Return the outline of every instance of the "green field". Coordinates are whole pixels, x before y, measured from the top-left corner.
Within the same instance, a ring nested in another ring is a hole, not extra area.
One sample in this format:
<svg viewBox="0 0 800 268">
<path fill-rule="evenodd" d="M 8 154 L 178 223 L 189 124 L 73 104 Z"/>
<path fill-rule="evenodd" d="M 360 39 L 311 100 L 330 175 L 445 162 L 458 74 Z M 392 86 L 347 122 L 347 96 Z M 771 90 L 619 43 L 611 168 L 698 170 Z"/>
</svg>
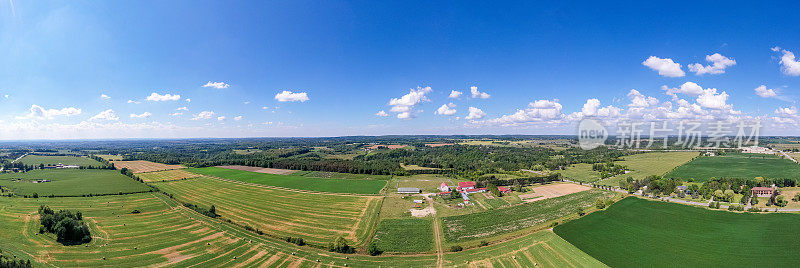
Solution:
<svg viewBox="0 0 800 268">
<path fill-rule="evenodd" d="M 669 178 L 692 179 L 699 181 L 706 181 L 712 178 L 740 178 L 751 179 L 756 177 L 771 178 L 786 178 L 795 179 L 800 178 L 800 165 L 797 164 L 790 160 L 773 155 L 759 154 L 739 154 L 738 153 L 721 156 L 700 157 L 690 162 L 675 169 L 664 176 Z"/>
<path fill-rule="evenodd" d="M 449 242 L 482 239 L 543 224 L 577 212 L 579 208 L 589 207 L 600 197 L 613 197 L 614 193 L 598 190 L 590 190 L 553 198 L 497 209 L 462 215 L 443 217 L 443 236 Z"/>
<path fill-rule="evenodd" d="M 758 214 L 717 211 L 671 203 L 651 201 L 630 197 L 617 203 L 604 211 L 596 212 L 582 218 L 556 227 L 555 233 L 595 258 L 613 267 L 797 267 L 800 263 L 800 241 L 796 238 L 800 230 L 800 214 Z"/>
<path fill-rule="evenodd" d="M 594 182 L 600 179 L 600 174 L 597 172 L 592 170 L 592 164 L 580 163 L 569 166 L 564 170 L 557 171 L 567 178 L 574 181 L 588 183 Z"/>
<path fill-rule="evenodd" d="M 657 175 L 661 176 L 677 167 L 682 165 L 690 161 L 700 154 L 697 152 L 651 152 L 647 153 L 637 154 L 623 157 L 624 160 L 615 162 L 617 164 L 626 166 L 630 172 L 625 174 L 618 175 L 612 178 L 603 181 L 599 184 L 614 186 L 619 186 L 619 182 L 628 178 L 641 179 L 651 175 Z"/>
<path fill-rule="evenodd" d="M 156 171 L 152 172 L 138 173 L 136 175 L 145 182 L 155 182 L 186 179 L 198 177 L 202 175 L 193 173 L 187 171 L 183 169 L 175 169 L 173 170 Z"/>
<path fill-rule="evenodd" d="M 434 236 L 432 226 L 431 218 L 405 218 L 403 219 L 389 219 L 381 220 L 375 233 L 374 240 L 380 250 L 387 252 L 429 252 L 433 250 L 434 244 Z"/>
<path fill-rule="evenodd" d="M 85 167 L 88 166 L 92 166 L 96 167 L 103 166 L 103 164 L 93 159 L 87 157 L 65 156 L 56 156 L 34 155 L 27 155 L 18 161 L 26 165 L 32 165 L 37 166 L 43 164 L 46 166 L 51 166 L 56 165 L 60 163 L 64 165 L 76 165 Z"/>
<path fill-rule="evenodd" d="M 364 242 L 371 231 L 377 217 L 377 210 L 382 199 L 377 196 L 363 196 L 309 193 L 261 187 L 202 177 L 197 179 L 152 183 L 162 191 L 172 194 L 176 199 L 205 207 L 216 206 L 219 215 L 236 223 L 248 225 L 276 238 L 301 237 L 308 243 L 319 245 L 325 245 L 339 236 L 343 236 L 350 241 L 357 243 Z"/>
<path fill-rule="evenodd" d="M 149 191 L 149 187 L 130 178 L 121 174 L 117 170 L 75 169 L 43 169 L 20 173 L 6 173 L 0 174 L 0 186 L 11 189 L 15 193 L 19 195 L 31 195 L 35 193 L 42 197 L 51 195 L 60 196 L 102 195 L 107 194 L 127 193 Z M 50 182 L 34 183 L 35 180 L 50 180 Z M 13 179 L 23 179 L 21 180 L 11 180 Z"/>
<path fill-rule="evenodd" d="M 312 191 L 339 193 L 370 194 L 378 194 L 386 184 L 386 180 L 374 179 L 352 179 L 338 178 L 338 176 L 353 177 L 345 175 L 338 175 L 322 172 L 310 173 L 321 177 L 310 177 L 308 173 L 285 175 L 279 175 L 238 170 L 213 167 L 207 167 L 203 168 L 191 168 L 186 170 L 194 173 L 250 183 L 294 189 Z M 364 178 L 369 175 L 358 175 L 359 177 Z M 330 176 L 330 178 L 323 178 L 324 174 Z"/>
</svg>

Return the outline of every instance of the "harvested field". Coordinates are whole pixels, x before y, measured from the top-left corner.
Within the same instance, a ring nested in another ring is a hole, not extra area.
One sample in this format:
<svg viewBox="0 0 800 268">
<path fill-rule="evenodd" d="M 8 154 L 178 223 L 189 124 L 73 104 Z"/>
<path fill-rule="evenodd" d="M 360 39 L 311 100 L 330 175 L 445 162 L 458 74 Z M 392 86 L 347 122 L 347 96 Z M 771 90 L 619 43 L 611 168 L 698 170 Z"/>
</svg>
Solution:
<svg viewBox="0 0 800 268">
<path fill-rule="evenodd" d="M 31 195 L 35 193 L 40 196 L 44 197 L 52 195 L 57 196 L 72 196 L 113 194 L 139 192 L 149 191 L 151 189 L 146 185 L 126 176 L 115 170 L 83 169 L 44 169 L 40 170 L 34 170 L 22 173 L 4 173 L 0 174 L 0 186 L 10 190 L 19 195 Z M 49 182 L 38 182 L 36 181 L 49 180 Z"/>
<path fill-rule="evenodd" d="M 261 173 L 263 173 L 281 175 L 289 175 L 297 171 L 293 170 L 284 169 L 264 168 L 260 167 L 240 166 L 216 166 L 220 168 L 239 170 Z"/>
<path fill-rule="evenodd" d="M 125 167 L 135 173 L 149 172 L 167 170 L 180 169 L 185 167 L 178 165 L 170 165 L 158 163 L 147 161 L 135 160 L 137 161 L 112 161 L 116 168 L 120 169 Z"/>
<path fill-rule="evenodd" d="M 338 193 L 369 194 L 378 194 L 387 183 L 385 180 L 371 179 L 348 179 L 330 178 L 308 177 L 314 174 L 320 173 L 308 173 L 300 172 L 290 175 L 281 175 L 262 173 L 215 167 L 207 167 L 205 168 L 192 168 L 187 171 L 204 175 L 242 182 L 292 189 L 323 192 Z M 353 174 L 345 177 L 359 177 L 364 178 L 368 175 L 357 175 Z"/>
<path fill-rule="evenodd" d="M 560 184 L 552 184 L 533 188 L 534 193 L 528 193 L 519 195 L 520 199 L 526 202 L 532 202 L 545 199 L 557 197 L 570 194 L 584 191 L 592 189 L 591 187 L 569 183 L 564 183 Z"/>
<path fill-rule="evenodd" d="M 135 174 L 145 182 L 157 182 L 177 180 L 192 178 L 200 177 L 201 175 L 194 173 L 189 172 L 182 169 L 177 169 L 171 170 L 160 171 L 141 173 Z"/>
</svg>

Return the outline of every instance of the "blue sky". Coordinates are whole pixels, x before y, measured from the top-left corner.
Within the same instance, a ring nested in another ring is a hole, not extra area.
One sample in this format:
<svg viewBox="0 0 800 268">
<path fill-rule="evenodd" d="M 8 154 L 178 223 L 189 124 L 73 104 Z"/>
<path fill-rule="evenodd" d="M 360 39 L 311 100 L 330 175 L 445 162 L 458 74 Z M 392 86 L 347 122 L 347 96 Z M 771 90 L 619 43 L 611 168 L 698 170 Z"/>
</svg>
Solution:
<svg viewBox="0 0 800 268">
<path fill-rule="evenodd" d="M 719 5 L 690 2 L 638 3 L 518 3 L 399 1 L 394 3 L 326 1 L 322 3 L 299 1 L 210 2 L 200 1 L 30 1 L 0 2 L 0 139 L 37 139 L 195 137 L 312 136 L 410 134 L 573 134 L 576 120 L 592 116 L 611 121 L 621 118 L 667 119 L 758 118 L 770 123 L 767 134 L 800 135 L 797 105 L 800 63 L 788 54 L 800 53 L 795 3 Z M 705 58 L 709 55 L 720 62 L 718 68 Z M 464 93 L 458 98 L 448 98 L 452 90 Z M 202 87 L 209 82 L 221 82 L 218 87 Z M 479 93 L 473 98 L 469 87 L 476 87 Z M 698 62 L 703 72 L 689 67 Z"/>
</svg>

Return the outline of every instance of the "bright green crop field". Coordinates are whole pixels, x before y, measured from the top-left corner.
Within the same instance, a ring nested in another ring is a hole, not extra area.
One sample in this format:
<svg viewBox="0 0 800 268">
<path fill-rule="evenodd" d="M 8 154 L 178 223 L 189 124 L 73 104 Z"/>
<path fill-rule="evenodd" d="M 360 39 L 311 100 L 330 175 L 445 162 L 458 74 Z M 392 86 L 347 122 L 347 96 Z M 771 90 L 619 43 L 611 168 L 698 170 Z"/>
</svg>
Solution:
<svg viewBox="0 0 800 268">
<path fill-rule="evenodd" d="M 765 214 L 738 213 L 723 211 L 714 211 L 703 208 L 671 203 L 652 201 L 630 197 L 613 205 L 606 210 L 592 213 L 580 219 L 557 226 L 554 232 L 583 251 L 612 267 L 797 267 L 800 263 L 800 239 L 797 239 L 800 232 L 800 215 L 779 213 Z"/>
<path fill-rule="evenodd" d="M 756 177 L 771 178 L 788 178 L 793 179 L 800 178 L 800 166 L 792 161 L 774 155 L 758 154 L 731 154 L 723 156 L 700 157 L 688 163 L 678 167 L 671 172 L 665 175 L 665 177 L 673 178 L 688 179 L 692 178 L 696 181 L 706 181 L 712 178 L 740 178 L 751 179 Z"/>
<path fill-rule="evenodd" d="M 401 219 L 389 219 L 381 220 L 375 234 L 374 240 L 380 250 L 388 252 L 432 252 L 434 244 L 434 236 L 432 226 L 431 218 L 405 218 Z"/>
<path fill-rule="evenodd" d="M 60 163 L 64 165 L 76 165 L 85 167 L 88 166 L 92 166 L 96 167 L 103 166 L 103 164 L 93 159 L 87 157 L 65 156 L 56 156 L 34 155 L 27 155 L 18 161 L 26 165 L 35 165 L 37 166 L 41 164 L 48 166 L 56 165 Z"/>
<path fill-rule="evenodd" d="M 6 173 L 0 174 L 0 186 L 11 189 L 15 193 L 19 195 L 31 195 L 35 193 L 42 197 L 51 195 L 60 196 L 67 196 L 96 195 L 141 192 L 151 190 L 147 186 L 119 173 L 115 170 L 77 169 L 43 169 L 20 173 Z M 38 183 L 34 183 L 35 180 L 50 180 L 50 182 Z"/>
<path fill-rule="evenodd" d="M 553 198 L 497 209 L 462 215 L 445 217 L 442 218 L 443 228 L 443 235 L 448 242 L 456 242 L 486 238 L 497 235 L 536 226 L 568 215 L 577 213 L 579 209 L 589 207 L 600 197 L 608 198 L 613 197 L 614 193 L 594 189 Z"/>
<path fill-rule="evenodd" d="M 388 181 L 377 179 L 350 179 L 309 177 L 301 175 L 279 175 L 213 167 L 185 169 L 190 172 L 211 176 L 250 183 L 294 189 L 312 191 L 338 193 L 369 194 L 378 194 Z"/>
</svg>

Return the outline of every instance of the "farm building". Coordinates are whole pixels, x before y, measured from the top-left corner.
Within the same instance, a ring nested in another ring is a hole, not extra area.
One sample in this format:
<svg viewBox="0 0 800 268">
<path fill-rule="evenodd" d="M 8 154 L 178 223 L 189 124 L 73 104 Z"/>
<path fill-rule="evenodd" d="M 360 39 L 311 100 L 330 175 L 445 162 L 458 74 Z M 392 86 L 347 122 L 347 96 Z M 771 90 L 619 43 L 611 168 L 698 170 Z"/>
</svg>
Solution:
<svg viewBox="0 0 800 268">
<path fill-rule="evenodd" d="M 505 194 L 506 193 L 510 193 L 511 191 L 512 190 L 508 188 L 503 186 L 499 186 L 497 187 L 500 192 Z"/>
<path fill-rule="evenodd" d="M 451 191 L 450 187 L 444 182 L 442 182 L 442 183 L 438 189 L 442 192 L 447 192 Z"/>
<path fill-rule="evenodd" d="M 688 190 L 688 186 L 682 185 L 681 186 L 677 186 L 676 189 L 677 192 L 682 192 L 686 193 Z"/>
<path fill-rule="evenodd" d="M 463 191 L 461 190 L 465 190 L 474 189 L 476 185 L 477 184 L 473 181 L 468 181 L 466 182 L 459 182 L 458 185 L 458 190 Z"/>
<path fill-rule="evenodd" d="M 421 191 L 419 188 L 407 187 L 400 187 L 402 188 L 398 188 L 398 193 L 403 194 L 414 194 L 421 193 Z"/>
<path fill-rule="evenodd" d="M 759 197 L 768 197 L 772 195 L 775 191 L 774 186 L 772 187 L 753 187 L 751 190 L 752 194 L 753 194 Z"/>
<path fill-rule="evenodd" d="M 449 191 L 447 192 L 439 192 L 438 195 L 441 196 L 449 196 L 453 193 Z"/>
<path fill-rule="evenodd" d="M 473 189 L 468 189 L 461 191 L 464 193 L 470 194 L 473 193 L 479 193 L 486 192 L 487 190 L 487 188 L 471 188 Z"/>
</svg>

